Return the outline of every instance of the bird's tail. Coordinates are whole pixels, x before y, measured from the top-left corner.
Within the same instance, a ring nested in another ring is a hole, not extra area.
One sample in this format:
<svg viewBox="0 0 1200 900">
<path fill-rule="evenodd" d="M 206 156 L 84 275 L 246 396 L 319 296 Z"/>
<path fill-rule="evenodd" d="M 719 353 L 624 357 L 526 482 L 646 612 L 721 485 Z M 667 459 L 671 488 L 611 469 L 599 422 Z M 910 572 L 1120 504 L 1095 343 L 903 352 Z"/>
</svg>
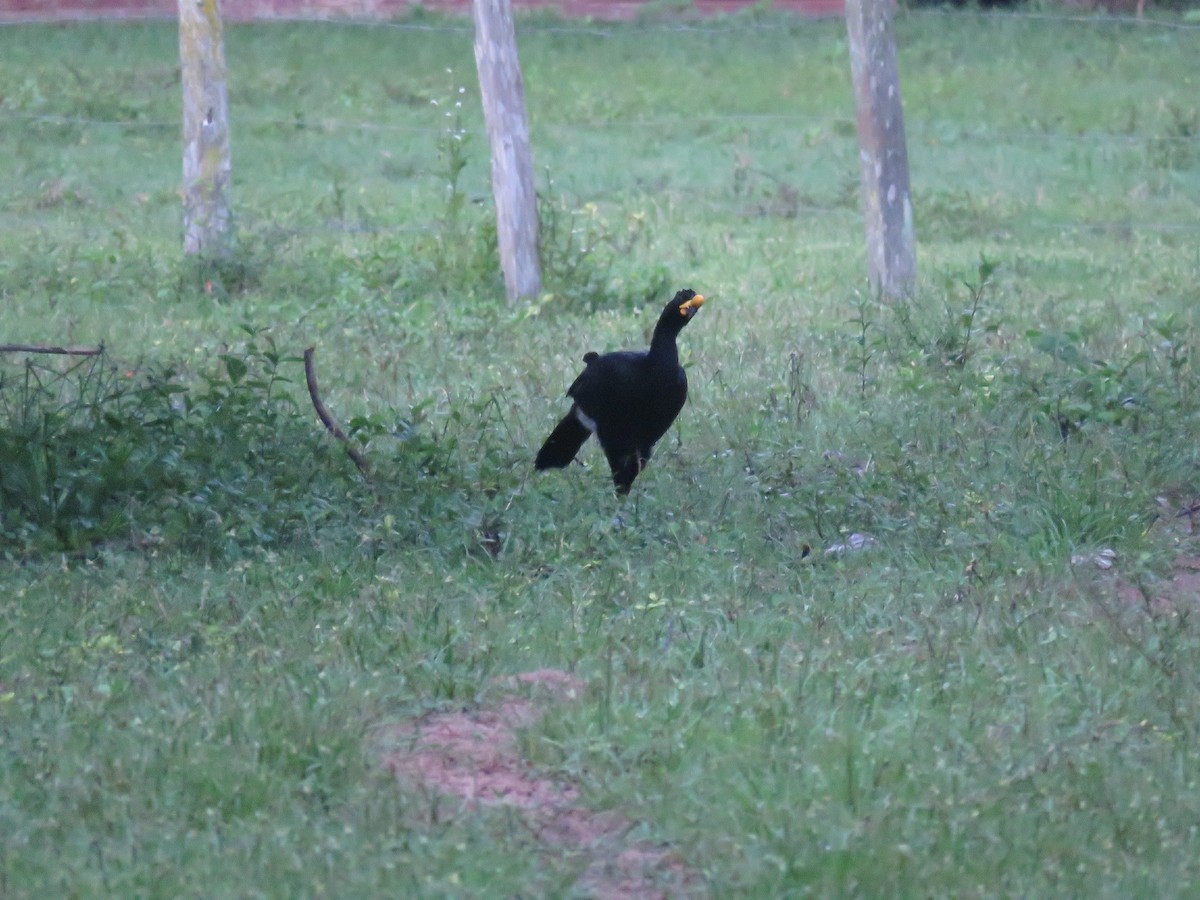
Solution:
<svg viewBox="0 0 1200 900">
<path fill-rule="evenodd" d="M 542 446 L 535 459 L 535 468 L 540 471 L 549 468 L 559 468 L 567 466 L 574 458 L 592 432 L 580 422 L 572 411 L 559 422 Z"/>
</svg>

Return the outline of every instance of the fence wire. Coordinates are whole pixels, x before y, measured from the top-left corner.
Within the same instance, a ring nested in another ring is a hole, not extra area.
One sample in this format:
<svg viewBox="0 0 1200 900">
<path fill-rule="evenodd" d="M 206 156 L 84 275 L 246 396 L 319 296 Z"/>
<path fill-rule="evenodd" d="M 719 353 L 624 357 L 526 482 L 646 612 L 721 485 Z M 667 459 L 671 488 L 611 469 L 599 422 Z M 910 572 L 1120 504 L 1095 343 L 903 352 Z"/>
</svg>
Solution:
<svg viewBox="0 0 1200 900">
<path fill-rule="evenodd" d="M 1127 171 L 1125 190 L 1137 190 L 1139 183 L 1162 177 L 1149 161 L 1152 154 L 1191 154 L 1200 160 L 1200 133 L 1181 128 L 1180 133 L 1140 134 L 1101 130 L 1073 131 L 998 127 L 919 118 L 909 114 L 907 128 L 916 197 L 921 198 L 922 149 L 938 144 L 953 145 L 966 157 L 997 153 L 997 148 L 1048 147 L 1050 154 L 1077 154 L 1089 166 L 1116 159 Z M 778 134 L 793 134 L 799 146 L 806 131 L 819 130 L 836 133 L 828 144 L 841 160 L 840 179 L 858 178 L 851 107 L 838 116 L 785 113 L 718 112 L 681 116 L 638 114 L 545 120 L 534 106 L 531 111 L 536 158 L 538 136 L 554 138 L 560 143 L 585 133 L 602 145 L 616 145 L 628 134 L 682 133 L 699 128 L 776 129 Z M 711 35 L 791 33 L 813 28 L 838 29 L 838 23 L 777 16 L 761 21 L 744 15 L 703 21 L 606 24 L 557 22 L 542 17 L 520 21 L 521 34 L 559 34 L 606 41 L 673 34 Z M 174 160 L 178 154 L 179 119 L 132 114 L 125 118 L 50 113 L 8 108 L 0 97 L 0 127 L 8 136 L 32 128 L 85 129 L 89 142 L 106 141 L 117 154 L 134 135 L 146 136 L 155 143 L 139 150 Z M 1050 23 L 1089 29 L 1156 29 L 1165 34 L 1200 35 L 1200 22 L 1148 17 L 1055 14 L 1041 11 L 991 12 L 932 9 L 901 13 L 901 18 L 977 17 L 981 22 Z M 1200 230 L 1195 196 L 1190 203 L 1174 204 L 1179 216 L 1148 219 L 1106 217 L 1081 222 L 1022 212 L 1021 226 L 1044 231 L 1082 234 L 1125 230 L 1171 234 L 1193 234 Z M 353 135 L 405 135 L 435 141 L 446 132 L 444 126 L 315 114 L 304 118 L 305 134 L 333 144 Z M 283 24 L 317 24 L 320 28 L 390 30 L 451 35 L 469 44 L 472 29 L 468 21 L 449 18 L 431 22 L 282 17 L 269 22 Z M 686 198 L 712 211 L 738 216 L 754 215 L 756 197 L 739 196 L 696 185 L 658 191 L 661 198 Z M 240 114 L 235 104 L 231 111 L 236 181 L 238 173 L 239 140 L 258 132 L 279 138 L 298 129 L 296 118 Z M 858 214 L 854 207 L 804 196 L 787 201 L 790 216 L 843 217 L 850 223 Z M 11 204 L 0 212 L 5 228 L 38 229 L 55 215 L 55 210 Z M 422 223 L 347 223 L 339 220 L 327 226 L 330 233 L 347 234 L 404 232 L 428 228 Z M 785 191 L 793 190 L 790 171 L 755 169 L 746 172 Z M 980 196 L 1000 190 L 985 167 L 977 169 L 971 191 Z M 462 126 L 460 133 L 484 153 L 486 138 L 476 122 Z M 55 24 L 95 22 L 95 17 L 54 18 Z M 634 191 L 636 185 L 617 181 L 597 188 Z M 165 22 L 157 16 L 124 17 L 121 22 Z M 1050 157 L 1037 163 L 1051 168 L 1062 163 Z M 318 229 L 297 228 L 295 234 L 315 233 Z M 320 156 L 319 143 L 304 150 Z M 430 172 L 415 172 L 414 178 L 431 178 Z M 731 145 L 726 152 L 731 158 L 740 152 Z"/>
</svg>

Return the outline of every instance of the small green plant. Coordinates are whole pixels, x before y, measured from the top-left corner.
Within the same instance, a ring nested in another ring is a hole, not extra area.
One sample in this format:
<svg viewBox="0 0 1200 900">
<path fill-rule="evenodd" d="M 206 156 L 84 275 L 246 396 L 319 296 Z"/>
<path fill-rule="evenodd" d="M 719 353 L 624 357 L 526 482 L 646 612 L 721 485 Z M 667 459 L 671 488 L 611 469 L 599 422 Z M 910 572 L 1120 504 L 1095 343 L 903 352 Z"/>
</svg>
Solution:
<svg viewBox="0 0 1200 900">
<path fill-rule="evenodd" d="M 592 312 L 603 309 L 638 309 L 668 292 L 671 283 L 667 271 L 661 266 L 644 267 L 632 274 L 621 263 L 651 239 L 644 213 L 629 216 L 623 229 L 610 223 L 593 202 L 576 209 L 564 195 L 553 193 L 554 182 L 548 178 L 549 190 L 538 193 L 539 254 L 544 286 L 549 298 L 560 298 L 573 310 Z"/>
<path fill-rule="evenodd" d="M 430 100 L 431 105 L 440 110 L 446 121 L 440 130 L 437 142 L 437 156 L 440 169 L 435 173 L 444 186 L 445 194 L 442 224 L 449 232 L 457 227 L 466 202 L 466 197 L 461 188 L 461 176 L 469 161 L 468 150 L 472 136 L 464 124 L 462 98 L 465 94 L 465 87 L 458 86 L 449 97 Z M 453 79 L 453 70 L 447 70 L 447 74 Z"/>
<path fill-rule="evenodd" d="M 1147 139 L 1147 155 L 1151 166 L 1169 172 L 1176 172 L 1189 169 L 1195 164 L 1197 157 L 1197 144 L 1200 139 L 1200 107 L 1185 107 L 1171 103 L 1166 105 L 1167 122 L 1160 132 Z"/>
<path fill-rule="evenodd" d="M 964 281 L 963 285 L 968 291 L 969 305 L 956 312 L 949 311 L 947 327 L 938 341 L 938 346 L 947 362 L 960 368 L 966 365 L 973 351 L 972 340 L 976 333 L 976 320 L 985 291 L 991 286 L 991 278 L 996 269 L 996 264 L 981 256 L 977 271 L 977 277 L 974 282 Z"/>
<path fill-rule="evenodd" d="M 914 356 L 925 364 L 940 368 L 962 369 L 972 357 L 980 329 L 978 321 L 985 295 L 991 286 L 996 264 L 981 255 L 974 281 L 964 280 L 960 284 L 967 289 L 967 302 L 961 306 L 956 302 L 954 282 L 947 281 L 946 298 L 940 310 L 933 314 L 919 299 L 907 299 L 895 302 L 893 322 L 900 341 L 893 349 L 898 359 L 910 361 Z"/>
<path fill-rule="evenodd" d="M 485 207 L 473 209 L 463 188 L 462 177 L 471 160 L 472 134 L 465 124 L 463 103 L 467 88 L 454 85 L 454 73 L 449 68 L 450 88 L 444 97 L 431 99 L 430 106 L 439 113 L 436 146 L 437 167 L 432 173 L 442 192 L 439 215 L 431 233 L 408 252 L 419 258 L 426 257 L 427 264 L 410 273 L 416 280 L 431 281 L 435 292 L 443 295 L 465 293 L 501 297 L 499 261 L 494 216 L 488 215 Z"/>
<path fill-rule="evenodd" d="M 853 305 L 855 315 L 851 321 L 854 331 L 851 339 L 853 348 L 847 358 L 846 370 L 855 376 L 860 396 L 865 396 L 869 380 L 868 370 L 874 353 L 873 347 L 875 322 L 873 315 L 881 303 L 864 290 L 856 293 Z"/>
</svg>

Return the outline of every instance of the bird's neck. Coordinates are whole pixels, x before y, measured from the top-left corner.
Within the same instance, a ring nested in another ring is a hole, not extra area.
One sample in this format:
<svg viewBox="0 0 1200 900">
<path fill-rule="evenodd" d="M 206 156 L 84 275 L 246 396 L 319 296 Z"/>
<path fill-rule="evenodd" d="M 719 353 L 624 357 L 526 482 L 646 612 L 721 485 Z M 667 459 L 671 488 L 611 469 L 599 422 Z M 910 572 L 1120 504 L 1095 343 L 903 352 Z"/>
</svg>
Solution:
<svg viewBox="0 0 1200 900">
<path fill-rule="evenodd" d="M 656 328 L 650 344 L 650 355 L 657 362 L 678 363 L 677 331 L 665 328 Z"/>
</svg>

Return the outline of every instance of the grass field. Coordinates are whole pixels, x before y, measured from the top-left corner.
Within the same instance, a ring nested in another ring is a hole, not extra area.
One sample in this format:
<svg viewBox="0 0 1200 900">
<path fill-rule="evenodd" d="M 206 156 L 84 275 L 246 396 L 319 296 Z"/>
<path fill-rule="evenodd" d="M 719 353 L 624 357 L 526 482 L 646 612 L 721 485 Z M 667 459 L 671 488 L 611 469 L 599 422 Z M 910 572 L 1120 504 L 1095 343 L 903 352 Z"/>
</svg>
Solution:
<svg viewBox="0 0 1200 900">
<path fill-rule="evenodd" d="M 880 305 L 865 290 L 852 99 L 842 24 L 749 15 L 691 28 L 526 21 L 520 37 L 545 227 L 546 295 L 508 309 L 491 247 L 488 171 L 468 29 L 423 17 L 403 28 L 281 23 L 228 29 L 238 252 L 220 265 L 180 258 L 178 38 L 169 23 L 0 28 L 0 342 L 105 344 L 104 360 L 70 364 L 6 354 L 0 366 L 0 896 L 571 896 L 583 863 L 514 825 L 511 809 L 466 810 L 436 793 L 399 787 L 379 764 L 382 728 L 424 713 L 492 704 L 506 676 L 547 666 L 571 671 L 590 685 L 581 702 L 553 707 L 519 742 L 537 771 L 580 785 L 586 806 L 628 816 L 640 838 L 670 846 L 711 896 L 1192 896 L 1200 889 L 1200 630 L 1181 566 L 1199 555 L 1182 509 L 1197 499 L 1200 271 L 1200 31 L 1170 24 L 967 14 L 907 15 L 898 24 L 922 280 L 911 302 Z M 534 477 L 530 464 L 586 351 L 642 344 L 663 302 L 686 285 L 710 299 L 680 340 L 692 398 L 628 500 L 615 499 L 598 449 L 568 470 Z M 368 486 L 311 413 L 298 356 L 311 344 L 326 400 L 375 467 Z"/>
</svg>

